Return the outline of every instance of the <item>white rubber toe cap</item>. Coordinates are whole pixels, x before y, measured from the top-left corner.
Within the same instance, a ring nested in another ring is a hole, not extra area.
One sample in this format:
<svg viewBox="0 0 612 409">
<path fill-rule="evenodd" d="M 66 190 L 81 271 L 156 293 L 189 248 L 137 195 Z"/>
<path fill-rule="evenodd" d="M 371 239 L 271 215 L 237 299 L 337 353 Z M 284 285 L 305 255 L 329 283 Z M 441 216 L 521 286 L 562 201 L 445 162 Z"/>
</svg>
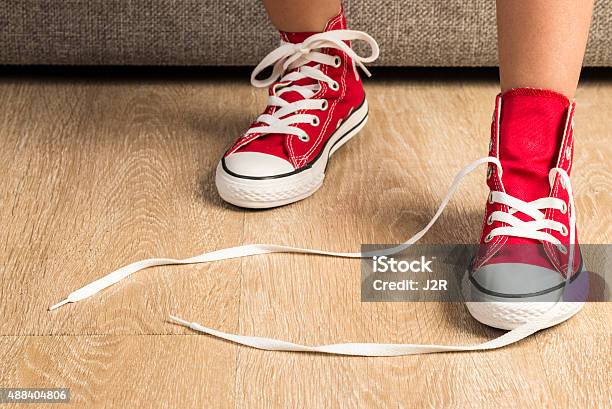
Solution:
<svg viewBox="0 0 612 409">
<path fill-rule="evenodd" d="M 481 287 L 481 291 L 491 292 L 491 294 L 512 297 L 520 297 L 540 293 L 544 293 L 564 284 L 565 279 L 557 271 L 544 267 L 522 263 L 497 263 L 483 266 L 473 273 L 472 279 Z"/>
<path fill-rule="evenodd" d="M 225 168 L 230 172 L 236 176 L 257 177 L 267 177 L 280 175 L 292 172 L 295 170 L 291 163 L 277 156 L 256 152 L 236 152 L 224 158 Z"/>
</svg>

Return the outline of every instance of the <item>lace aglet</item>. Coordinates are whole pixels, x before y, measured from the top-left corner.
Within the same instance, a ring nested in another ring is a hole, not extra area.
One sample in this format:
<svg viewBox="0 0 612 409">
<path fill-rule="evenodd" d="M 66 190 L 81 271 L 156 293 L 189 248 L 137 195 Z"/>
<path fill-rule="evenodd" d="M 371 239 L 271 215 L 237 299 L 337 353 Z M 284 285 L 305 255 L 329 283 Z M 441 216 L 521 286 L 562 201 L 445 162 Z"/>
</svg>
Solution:
<svg viewBox="0 0 612 409">
<path fill-rule="evenodd" d="M 360 69 L 365 73 L 367 77 L 371 77 L 372 75 L 371 73 L 363 63 L 359 62 L 358 63 Z M 358 76 L 358 72 L 356 63 L 354 60 L 353 64 L 355 75 Z"/>
<path fill-rule="evenodd" d="M 170 314 L 169 318 L 171 322 L 190 328 L 192 324 L 189 322 L 178 317 L 171 315 Z"/>
<path fill-rule="evenodd" d="M 48 311 L 51 311 L 56 309 L 70 302 L 72 302 L 67 298 L 58 303 L 53 305 L 48 308 Z"/>
</svg>

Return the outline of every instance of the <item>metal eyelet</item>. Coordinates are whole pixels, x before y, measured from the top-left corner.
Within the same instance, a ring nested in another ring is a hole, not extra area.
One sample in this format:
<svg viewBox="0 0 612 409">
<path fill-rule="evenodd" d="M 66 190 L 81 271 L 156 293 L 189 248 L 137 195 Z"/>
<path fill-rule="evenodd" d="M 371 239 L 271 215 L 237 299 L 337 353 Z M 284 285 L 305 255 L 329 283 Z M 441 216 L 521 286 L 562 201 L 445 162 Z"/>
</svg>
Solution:
<svg viewBox="0 0 612 409">
<path fill-rule="evenodd" d="M 492 213 L 487 219 L 487 225 L 491 225 L 493 222 L 492 217 Z"/>
<path fill-rule="evenodd" d="M 327 100 L 323 100 L 322 106 L 321 106 L 320 110 L 322 111 L 326 111 L 328 109 L 328 105 L 329 105 Z"/>
<path fill-rule="evenodd" d="M 557 247 L 560 252 L 565 255 L 566 253 L 567 255 L 567 249 L 566 247 L 562 245 L 558 245 Z"/>
<path fill-rule="evenodd" d="M 337 91 L 339 90 L 339 86 L 338 82 L 334 81 L 331 85 L 330 83 L 330 89 L 334 90 L 332 91 Z"/>
<path fill-rule="evenodd" d="M 334 60 L 334 64 L 333 67 L 335 68 L 339 68 L 341 65 L 342 61 L 340 57 L 339 56 L 335 56 Z"/>
<path fill-rule="evenodd" d="M 491 175 L 492 177 L 493 170 L 491 166 L 489 164 L 487 171 L 487 179 L 490 179 Z"/>
<path fill-rule="evenodd" d="M 488 201 L 489 204 L 493 204 L 494 203 L 493 198 L 493 192 L 490 192 L 489 196 Z"/>
<path fill-rule="evenodd" d="M 489 142 L 488 149 L 489 152 L 491 152 L 493 145 L 493 141 L 492 138 Z"/>
<path fill-rule="evenodd" d="M 571 153 L 572 151 L 571 146 L 567 146 L 567 147 L 565 151 L 565 158 L 568 160 L 572 159 L 571 158 Z"/>
<path fill-rule="evenodd" d="M 492 239 L 493 238 L 491 234 L 488 234 L 485 238 L 484 240 L 485 242 L 486 243 L 490 242 Z"/>
<path fill-rule="evenodd" d="M 563 236 L 567 236 L 568 234 L 568 230 L 565 225 L 563 225 L 560 232 Z"/>
<path fill-rule="evenodd" d="M 310 141 L 310 137 L 306 135 L 306 136 L 301 135 L 297 137 L 299 138 L 299 140 L 303 142 L 305 142 L 305 143 Z"/>
<path fill-rule="evenodd" d="M 564 201 L 562 205 L 561 212 L 562 214 L 566 214 L 567 212 L 567 206 L 565 202 Z"/>
<path fill-rule="evenodd" d="M 316 127 L 317 126 L 320 124 L 319 118 L 315 116 L 311 121 L 311 125 Z"/>
</svg>

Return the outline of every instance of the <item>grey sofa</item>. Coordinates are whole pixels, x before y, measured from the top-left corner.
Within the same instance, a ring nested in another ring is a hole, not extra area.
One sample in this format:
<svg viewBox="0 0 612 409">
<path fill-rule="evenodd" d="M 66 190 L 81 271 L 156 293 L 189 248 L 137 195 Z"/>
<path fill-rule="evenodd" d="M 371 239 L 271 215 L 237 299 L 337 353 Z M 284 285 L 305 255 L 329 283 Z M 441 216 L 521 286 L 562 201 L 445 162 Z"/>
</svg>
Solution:
<svg viewBox="0 0 612 409">
<path fill-rule="evenodd" d="M 277 44 L 278 38 L 268 21 L 260 0 L 24 0 L 0 0 L 0 64 L 173 65 L 252 65 Z M 367 31 L 380 42 L 382 53 L 377 64 L 389 66 L 493 66 L 497 64 L 494 0 L 383 0 L 379 1 L 345 0 L 344 5 L 352 28 Z M 612 66 L 612 0 L 597 0 L 585 63 L 589 66 Z"/>
</svg>

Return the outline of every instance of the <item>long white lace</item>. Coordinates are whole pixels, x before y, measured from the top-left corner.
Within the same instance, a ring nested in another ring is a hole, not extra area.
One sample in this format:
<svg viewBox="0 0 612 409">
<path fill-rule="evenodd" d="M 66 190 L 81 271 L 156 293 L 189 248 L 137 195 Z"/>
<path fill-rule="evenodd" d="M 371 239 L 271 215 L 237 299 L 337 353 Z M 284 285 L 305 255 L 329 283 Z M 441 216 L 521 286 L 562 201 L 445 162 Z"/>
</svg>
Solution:
<svg viewBox="0 0 612 409">
<path fill-rule="evenodd" d="M 426 234 L 440 216 L 459 186 L 465 176 L 484 163 L 494 163 L 501 172 L 501 164 L 496 157 L 486 157 L 477 160 L 462 169 L 455 177 L 440 205 L 430 222 L 420 231 L 403 243 L 394 247 L 366 253 L 358 252 L 336 252 L 269 244 L 252 244 L 228 248 L 206 253 L 186 259 L 158 258 L 147 259 L 127 265 L 73 292 L 64 300 L 50 307 L 50 311 L 67 304 L 81 301 L 139 271 L 153 266 L 201 263 L 273 253 L 293 253 L 312 254 L 348 258 L 367 258 L 398 253 L 415 243 Z M 170 320 L 176 323 L 207 334 L 246 346 L 265 350 L 326 353 L 344 355 L 367 356 L 393 356 L 440 352 L 496 349 L 516 342 L 544 328 L 548 327 L 561 304 L 557 302 L 546 313 L 497 338 L 480 344 L 463 346 L 443 345 L 355 343 L 350 343 L 316 346 L 307 346 L 274 339 L 225 333 L 175 316 L 170 316 Z M 573 264 L 573 255 L 575 239 L 575 218 L 573 194 L 568 174 L 562 168 L 554 168 L 549 172 L 551 184 L 559 177 L 566 187 L 569 197 L 570 205 L 567 210 L 570 214 L 569 243 L 570 241 L 568 272 L 565 283 L 571 279 L 570 269 Z M 515 211 L 525 211 L 536 219 L 543 202 L 526 203 L 510 197 L 500 196 L 501 203 L 518 206 Z M 527 237 L 532 237 L 537 226 L 533 224 L 526 227 L 521 223 L 530 223 L 507 218 L 514 223 L 512 233 L 517 236 L 523 228 Z M 556 208 L 559 203 L 550 201 L 550 206 Z"/>
<path fill-rule="evenodd" d="M 370 74 L 364 64 L 375 60 L 379 54 L 379 47 L 375 40 L 364 32 L 349 30 L 336 30 L 316 34 L 309 37 L 303 42 L 298 44 L 282 42 L 280 46 L 266 56 L 254 70 L 251 76 L 251 83 L 257 87 L 268 87 L 280 78 L 280 84 L 275 93 L 268 98 L 268 106 L 277 107 L 272 114 L 261 114 L 256 121 L 263 124 L 249 129 L 245 135 L 278 133 L 298 136 L 302 140 L 306 141 L 310 138 L 307 133 L 294 125 L 307 123 L 317 127 L 319 119 L 316 115 L 297 112 L 312 110 L 326 110 L 328 106 L 327 100 L 314 98 L 321 88 L 321 84 L 325 84 L 335 90 L 339 89 L 340 84 L 321 71 L 321 65 L 339 67 L 341 63 L 341 58 L 320 52 L 324 48 L 331 48 L 341 50 L 352 59 L 354 76 L 358 77 L 357 65 L 369 76 Z M 362 40 L 369 44 L 371 51 L 370 56 L 360 56 L 343 41 Z M 297 92 L 303 98 L 293 102 L 288 102 L 281 96 L 289 92 Z M 272 72 L 269 77 L 260 80 L 256 78 L 262 71 L 272 65 Z M 292 83 L 306 78 L 313 79 L 315 83 L 307 85 L 296 85 Z M 317 64 L 313 66 L 305 65 L 313 62 Z"/>
</svg>

